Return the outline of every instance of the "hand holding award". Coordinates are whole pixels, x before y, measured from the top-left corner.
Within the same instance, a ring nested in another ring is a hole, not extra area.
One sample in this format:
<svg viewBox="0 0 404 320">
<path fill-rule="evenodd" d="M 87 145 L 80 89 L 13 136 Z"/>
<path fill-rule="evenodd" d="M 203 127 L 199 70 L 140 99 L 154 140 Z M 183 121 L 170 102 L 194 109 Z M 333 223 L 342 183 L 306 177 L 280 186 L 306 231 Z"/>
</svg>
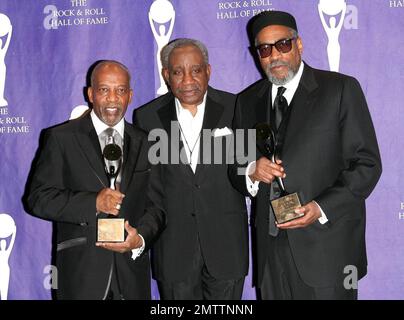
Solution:
<svg viewBox="0 0 404 320">
<path fill-rule="evenodd" d="M 125 239 L 125 233 L 124 218 L 118 218 L 114 215 L 110 214 L 104 218 L 99 217 L 97 221 L 97 242 L 123 242 Z M 107 138 L 107 142 L 103 151 L 103 155 L 105 164 L 105 170 L 110 182 L 110 189 L 115 190 L 116 188 L 116 181 L 122 165 L 122 150 L 120 146 L 114 142 L 114 138 L 111 136 Z M 115 208 L 118 212 L 121 206 L 119 202 Z"/>
<path fill-rule="evenodd" d="M 286 191 L 283 180 L 281 177 L 276 176 L 275 178 L 280 190 L 280 195 L 278 198 L 271 201 L 271 205 L 273 209 L 277 223 L 280 224 L 290 221 L 303 216 L 303 213 L 296 213 L 295 209 L 301 206 L 301 203 L 298 195 L 296 192 L 291 194 Z M 280 153 L 279 142 L 276 138 L 274 133 L 269 124 L 265 123 L 260 123 L 255 126 L 257 138 L 256 142 L 258 149 L 265 157 L 275 163 L 278 157 L 279 151 Z"/>
</svg>

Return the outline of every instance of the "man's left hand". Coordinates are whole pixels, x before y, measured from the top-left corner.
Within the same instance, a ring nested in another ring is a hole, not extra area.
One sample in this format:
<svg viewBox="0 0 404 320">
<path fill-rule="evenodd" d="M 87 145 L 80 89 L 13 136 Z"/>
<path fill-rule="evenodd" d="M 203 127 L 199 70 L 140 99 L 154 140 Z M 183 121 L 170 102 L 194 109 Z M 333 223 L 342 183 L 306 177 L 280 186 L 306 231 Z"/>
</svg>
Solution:
<svg viewBox="0 0 404 320">
<path fill-rule="evenodd" d="M 281 229 L 292 229 L 305 227 L 313 223 L 321 217 L 321 212 L 319 207 L 316 203 L 312 201 L 307 204 L 296 209 L 295 210 L 296 213 L 304 213 L 304 216 L 301 217 L 292 221 L 281 224 L 277 224 L 277 227 Z"/>
<path fill-rule="evenodd" d="M 125 221 L 125 228 L 128 234 L 124 242 L 119 243 L 103 242 L 97 242 L 96 245 L 97 246 L 113 251 L 121 253 L 127 252 L 137 248 L 140 248 L 143 244 L 142 238 L 139 235 L 136 228 L 134 228 L 130 225 L 128 221 Z"/>
</svg>

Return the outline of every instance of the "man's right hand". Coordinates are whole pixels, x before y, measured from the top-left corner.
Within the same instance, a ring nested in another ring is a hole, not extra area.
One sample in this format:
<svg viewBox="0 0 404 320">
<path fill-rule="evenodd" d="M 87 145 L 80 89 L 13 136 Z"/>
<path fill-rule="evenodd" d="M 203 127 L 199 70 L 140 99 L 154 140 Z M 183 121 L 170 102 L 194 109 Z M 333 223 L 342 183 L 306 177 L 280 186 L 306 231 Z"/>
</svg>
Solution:
<svg viewBox="0 0 404 320">
<path fill-rule="evenodd" d="M 256 165 L 254 173 L 249 176 L 252 182 L 258 181 L 263 182 L 269 184 L 277 177 L 285 178 L 286 176 L 284 169 L 281 165 L 282 161 L 280 160 L 276 160 L 276 163 L 274 163 L 265 157 L 261 157 L 260 159 L 256 161 L 255 165 Z"/>
<path fill-rule="evenodd" d="M 97 212 L 102 212 L 114 215 L 118 215 L 123 199 L 126 196 L 117 190 L 115 190 L 108 188 L 103 188 L 98 194 L 96 200 L 96 206 Z"/>
</svg>

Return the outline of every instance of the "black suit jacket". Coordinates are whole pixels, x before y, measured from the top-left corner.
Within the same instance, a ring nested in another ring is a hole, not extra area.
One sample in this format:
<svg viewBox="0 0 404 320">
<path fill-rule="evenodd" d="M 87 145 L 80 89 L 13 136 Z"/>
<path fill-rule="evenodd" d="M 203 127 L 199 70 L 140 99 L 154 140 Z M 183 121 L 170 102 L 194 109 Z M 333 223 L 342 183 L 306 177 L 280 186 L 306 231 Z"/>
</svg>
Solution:
<svg viewBox="0 0 404 320">
<path fill-rule="evenodd" d="M 198 164 L 195 175 L 188 164 L 166 164 L 161 166 L 162 185 L 164 189 L 164 207 L 167 213 L 167 227 L 153 248 L 153 274 L 156 279 L 166 281 L 180 281 L 188 278 L 193 266 L 193 256 L 198 244 L 198 236 L 206 265 L 211 275 L 218 279 L 235 279 L 240 278 L 248 272 L 248 236 L 247 217 L 244 197 L 233 188 L 228 178 L 226 160 L 228 149 L 224 139 L 222 144 L 219 148 L 223 161 L 219 164 L 213 164 L 213 159 L 203 152 L 205 163 L 208 157 L 212 164 Z M 134 111 L 134 123 L 154 135 L 152 130 L 158 128 L 170 132 L 171 121 L 177 121 L 174 96 L 168 93 Z M 231 128 L 235 101 L 235 96 L 209 87 L 207 97 L 203 125 L 203 129 L 225 128 Z M 210 139 L 212 146 L 217 145 L 223 138 L 206 137 L 202 136 L 201 147 L 206 139 Z M 171 134 L 168 142 L 170 147 L 172 139 Z M 179 149 L 174 147 L 173 151 L 178 153 Z"/>
<path fill-rule="evenodd" d="M 30 211 L 36 216 L 56 222 L 56 265 L 58 269 L 58 288 L 56 292 L 57 299 L 103 299 L 106 290 L 114 253 L 95 246 L 96 238 L 96 194 L 103 188 L 110 186 L 104 168 L 99 141 L 89 113 L 83 117 L 46 130 L 43 147 L 39 152 L 39 156 L 32 169 L 31 180 L 27 188 L 26 202 Z M 151 245 L 156 237 L 164 226 L 164 216 L 159 206 L 158 186 L 153 183 L 157 170 L 151 169 L 147 157 L 148 144 L 146 134 L 125 122 L 124 145 L 123 155 L 124 159 L 121 186 L 121 190 L 126 196 L 123 201 L 119 217 L 125 218 L 144 238 L 147 246 Z M 150 299 L 150 269 L 147 247 L 145 253 L 135 260 L 131 259 L 132 252 L 122 254 L 116 253 L 116 270 L 124 298 L 129 299 Z"/>
<path fill-rule="evenodd" d="M 344 268 L 349 264 L 357 267 L 359 279 L 366 274 L 367 266 L 365 243 L 365 200 L 374 188 L 381 174 L 381 162 L 373 125 L 363 93 L 356 79 L 337 73 L 317 70 L 305 65 L 303 74 L 296 92 L 291 103 L 291 113 L 284 144 L 282 159 L 287 177 L 284 181 L 287 192 L 298 192 L 304 204 L 313 200 L 318 203 L 330 221 L 323 226 L 318 221 L 305 228 L 286 230 L 294 259 L 301 277 L 306 284 L 315 287 L 333 286 L 345 277 Z M 271 83 L 267 80 L 261 80 L 238 95 L 233 127 L 246 129 L 253 128 L 259 122 L 267 122 L 270 102 Z M 260 182 L 258 193 L 253 203 L 256 215 L 258 271 L 258 284 L 260 286 L 266 259 L 275 259 L 267 256 L 269 200 L 269 185 Z M 237 175 L 235 170 L 247 164 L 240 164 L 230 167 L 230 176 L 235 186 L 246 195 L 248 195 L 244 176 Z"/>
</svg>

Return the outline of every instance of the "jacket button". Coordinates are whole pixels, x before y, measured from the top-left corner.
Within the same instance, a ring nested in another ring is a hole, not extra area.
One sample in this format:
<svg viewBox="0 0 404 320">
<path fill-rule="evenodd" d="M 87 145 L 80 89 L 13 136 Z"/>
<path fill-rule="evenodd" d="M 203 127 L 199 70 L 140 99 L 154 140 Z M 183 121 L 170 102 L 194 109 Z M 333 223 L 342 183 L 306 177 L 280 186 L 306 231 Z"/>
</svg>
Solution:
<svg viewBox="0 0 404 320">
<path fill-rule="evenodd" d="M 199 184 L 195 184 L 195 187 L 198 189 L 200 189 L 200 185 Z"/>
<path fill-rule="evenodd" d="M 195 217 L 196 214 L 194 212 L 190 214 L 192 215 L 191 216 Z"/>
</svg>

